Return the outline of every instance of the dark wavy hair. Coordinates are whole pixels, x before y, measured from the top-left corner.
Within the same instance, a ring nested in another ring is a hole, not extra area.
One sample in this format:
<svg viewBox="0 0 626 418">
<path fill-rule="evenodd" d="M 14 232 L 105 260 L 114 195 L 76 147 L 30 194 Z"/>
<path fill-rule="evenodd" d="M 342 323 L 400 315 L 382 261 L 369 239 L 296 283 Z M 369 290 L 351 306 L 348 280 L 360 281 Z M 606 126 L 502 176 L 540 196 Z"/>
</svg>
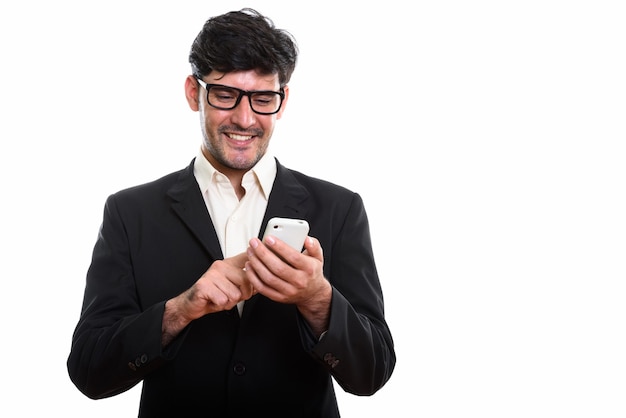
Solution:
<svg viewBox="0 0 626 418">
<path fill-rule="evenodd" d="M 298 54 L 298 48 L 294 38 L 289 32 L 275 27 L 272 21 L 255 10 L 248 8 L 209 18 L 194 41 L 192 45 L 189 57 L 193 75 L 200 78 L 207 75 L 214 70 L 226 73 L 236 71 L 242 71 L 255 70 L 262 74 L 278 74 L 280 86 L 283 87 L 288 83 L 295 68 Z"/>
</svg>

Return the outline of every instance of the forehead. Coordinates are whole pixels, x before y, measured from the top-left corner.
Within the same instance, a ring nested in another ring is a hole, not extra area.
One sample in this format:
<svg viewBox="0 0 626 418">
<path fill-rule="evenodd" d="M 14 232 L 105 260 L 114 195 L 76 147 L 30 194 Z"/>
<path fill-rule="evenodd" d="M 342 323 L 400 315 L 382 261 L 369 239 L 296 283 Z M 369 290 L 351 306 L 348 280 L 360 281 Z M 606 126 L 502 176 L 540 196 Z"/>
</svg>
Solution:
<svg viewBox="0 0 626 418">
<path fill-rule="evenodd" d="M 213 71 L 204 78 L 210 83 L 215 83 L 227 85 L 245 90 L 274 90 L 280 88 L 278 74 L 262 74 L 254 70 L 247 71 L 238 71 L 225 73 L 221 72 Z"/>
</svg>

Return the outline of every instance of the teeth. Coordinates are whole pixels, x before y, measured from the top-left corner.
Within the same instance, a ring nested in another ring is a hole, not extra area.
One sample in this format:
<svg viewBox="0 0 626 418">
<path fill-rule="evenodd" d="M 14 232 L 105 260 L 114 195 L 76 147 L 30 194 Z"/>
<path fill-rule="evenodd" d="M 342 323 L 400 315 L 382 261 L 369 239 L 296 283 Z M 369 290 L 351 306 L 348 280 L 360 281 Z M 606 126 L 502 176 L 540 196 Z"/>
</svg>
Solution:
<svg viewBox="0 0 626 418">
<path fill-rule="evenodd" d="M 251 139 L 252 137 L 253 136 L 248 136 L 233 134 L 228 134 L 228 136 L 232 139 L 242 141 L 246 141 Z"/>
</svg>

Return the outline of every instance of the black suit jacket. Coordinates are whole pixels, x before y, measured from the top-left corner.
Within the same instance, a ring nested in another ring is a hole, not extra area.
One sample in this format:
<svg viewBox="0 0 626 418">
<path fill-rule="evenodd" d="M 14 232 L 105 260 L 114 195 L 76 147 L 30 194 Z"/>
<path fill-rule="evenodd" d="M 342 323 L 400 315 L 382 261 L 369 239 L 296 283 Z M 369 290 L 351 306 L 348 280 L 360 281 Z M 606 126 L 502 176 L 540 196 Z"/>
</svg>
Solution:
<svg viewBox="0 0 626 418">
<path fill-rule="evenodd" d="M 76 386 L 89 398 L 104 398 L 123 392 L 143 381 L 139 417 L 244 417 L 255 416 L 290 417 L 339 417 L 332 381 L 332 376 L 345 391 L 360 395 L 372 395 L 388 381 L 396 364 L 392 337 L 384 316 L 383 298 L 372 250 L 367 216 L 360 196 L 342 187 L 289 170 L 277 162 L 278 170 L 260 233 L 270 217 L 277 216 L 307 219 L 311 227 L 310 234 L 319 240 L 324 252 L 324 273 L 333 288 L 329 330 L 318 342 L 294 306 L 276 303 L 258 294 L 247 301 L 241 319 L 235 310 L 207 315 L 193 322 L 165 349 L 161 349 L 161 330 L 165 301 L 188 289 L 214 261 L 223 258 L 217 236 L 193 172 L 193 161 L 188 167 L 150 183 L 118 192 L 107 199 L 102 223 L 87 276 L 82 312 L 74 334 L 67 364 L 70 377 Z"/>
</svg>

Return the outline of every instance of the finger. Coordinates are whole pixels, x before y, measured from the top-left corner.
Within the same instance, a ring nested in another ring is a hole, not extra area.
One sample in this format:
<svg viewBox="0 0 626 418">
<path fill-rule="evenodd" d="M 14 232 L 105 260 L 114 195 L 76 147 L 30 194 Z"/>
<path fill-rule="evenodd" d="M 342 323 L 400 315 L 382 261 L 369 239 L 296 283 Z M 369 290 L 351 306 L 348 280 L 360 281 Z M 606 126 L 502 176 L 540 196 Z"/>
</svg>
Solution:
<svg viewBox="0 0 626 418">
<path fill-rule="evenodd" d="M 242 267 L 235 267 L 225 260 L 217 260 L 203 276 L 198 283 L 207 302 L 226 309 L 230 309 L 235 304 L 240 301 L 249 298 L 252 292 L 251 285 L 248 281 L 243 270 L 243 265 L 236 262 L 235 264 L 242 265 Z M 235 257 L 241 258 L 239 255 Z"/>
<path fill-rule="evenodd" d="M 296 274 L 296 270 L 267 248 L 259 246 L 256 253 L 250 249 L 249 261 L 246 266 L 246 274 L 255 289 L 260 293 L 273 300 L 282 300 L 283 297 L 291 293 L 293 289 L 288 279 Z"/>
<path fill-rule="evenodd" d="M 250 245 L 247 250 L 248 263 L 254 271 L 259 279 L 268 275 L 268 267 L 279 262 L 284 264 L 277 254 L 269 249 L 266 245 L 256 238 L 255 238 L 250 241 Z M 273 237 L 266 237 L 265 242 L 275 242 Z"/>
<path fill-rule="evenodd" d="M 234 305 L 230 298 L 229 294 L 222 289 L 217 283 L 209 281 L 204 282 L 200 281 L 190 289 L 187 299 L 196 306 L 195 310 L 200 310 L 202 314 L 230 309 Z M 198 312 L 195 317 L 202 316 Z"/>
<path fill-rule="evenodd" d="M 228 294 L 231 299 L 236 299 L 236 302 L 249 299 L 253 294 L 253 285 L 248 279 L 245 269 L 245 265 L 241 268 L 236 268 L 228 272 L 225 285 L 224 292 Z"/>
<path fill-rule="evenodd" d="M 253 284 L 248 278 L 245 267 L 242 271 L 243 271 L 244 279 L 241 285 L 239 285 L 239 289 L 241 293 L 241 300 L 247 300 L 255 294 L 255 290 Z"/>
<path fill-rule="evenodd" d="M 275 262 L 276 257 L 271 257 L 272 260 L 264 258 L 264 253 L 260 252 L 259 256 L 269 266 L 276 266 L 280 268 L 286 263 L 294 267 L 298 268 L 302 267 L 303 263 L 302 253 L 298 250 L 293 249 L 290 245 L 279 239 L 272 236 L 267 236 L 264 241 L 265 246 L 270 250 L 269 252 L 278 257 L 281 262 L 279 263 Z M 273 270 L 277 274 L 279 273 Z"/>
<path fill-rule="evenodd" d="M 258 293 L 270 299 L 275 301 L 282 302 L 284 298 L 280 291 L 272 287 L 272 285 L 260 278 L 260 277 L 250 263 L 248 263 L 249 265 L 246 269 L 246 273 L 251 284 L 253 289 L 253 295 Z M 267 272 L 263 274 L 267 276 Z"/>
<path fill-rule="evenodd" d="M 239 269 L 243 269 L 247 260 L 248 257 L 245 251 L 241 253 L 236 255 L 225 259 L 223 260 L 229 265 L 235 267 Z"/>
</svg>

